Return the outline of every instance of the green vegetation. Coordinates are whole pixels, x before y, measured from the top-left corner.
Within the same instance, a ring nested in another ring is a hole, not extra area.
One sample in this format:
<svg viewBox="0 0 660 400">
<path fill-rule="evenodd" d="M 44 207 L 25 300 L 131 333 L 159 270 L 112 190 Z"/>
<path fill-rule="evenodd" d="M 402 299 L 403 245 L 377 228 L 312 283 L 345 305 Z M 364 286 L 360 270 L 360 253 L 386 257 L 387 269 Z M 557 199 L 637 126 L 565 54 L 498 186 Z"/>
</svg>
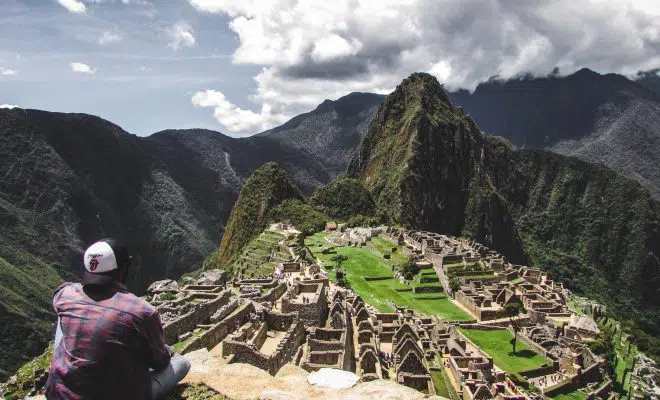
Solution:
<svg viewBox="0 0 660 400">
<path fill-rule="evenodd" d="M 324 229 L 325 225 L 329 218 L 316 210 L 309 204 L 305 203 L 299 199 L 287 199 L 272 209 L 268 218 L 270 222 L 274 222 L 287 221 L 295 226 L 295 228 L 305 235 L 309 235 Z"/>
<path fill-rule="evenodd" d="M 560 394 L 556 396 L 552 397 L 552 399 L 559 400 L 587 400 L 588 398 L 587 394 L 581 391 L 577 390 L 575 391 L 563 394 Z"/>
<path fill-rule="evenodd" d="M 53 353 L 53 343 L 50 344 L 41 355 L 26 363 L 21 366 L 16 373 L 16 383 L 10 386 L 4 384 L 0 384 L 0 398 L 8 400 L 16 400 L 25 398 L 30 390 L 33 388 L 32 383 L 43 371 L 47 371 L 49 369 Z"/>
<path fill-rule="evenodd" d="M 166 396 L 164 400 L 230 400 L 229 398 L 222 395 L 206 385 L 199 383 L 193 384 L 180 384 L 175 388 L 173 392 Z"/>
<path fill-rule="evenodd" d="M 51 302 L 53 290 L 63 280 L 60 274 L 67 276 L 59 266 L 47 263 L 32 254 L 20 250 L 20 246 L 13 246 L 3 240 L 0 235 L 0 323 L 2 333 L 0 340 L 0 381 L 4 380 L 14 373 L 15 369 L 35 356 L 42 353 L 48 341 L 52 339 L 54 332 L 52 325 L 53 318 Z"/>
<path fill-rule="evenodd" d="M 176 343 L 172 345 L 172 351 L 177 354 L 193 341 L 198 338 L 202 336 L 203 334 L 207 332 L 207 330 L 199 329 L 195 329 L 189 337 L 182 341 Z"/>
<path fill-rule="evenodd" d="M 367 249 L 358 247 L 335 247 L 325 242 L 325 233 L 318 233 L 305 239 L 305 243 L 315 256 L 319 258 L 324 264 L 332 263 L 332 257 L 338 254 L 348 257 L 343 266 L 347 280 L 351 288 L 367 302 L 382 312 L 394 312 L 388 301 L 393 301 L 396 305 L 409 307 L 422 314 L 431 315 L 437 315 L 448 320 L 471 320 L 470 316 L 452 302 L 442 293 L 414 294 L 412 286 L 403 284 L 397 280 L 381 255 Z M 330 271 L 330 277 L 337 280 L 337 269 Z"/>
<path fill-rule="evenodd" d="M 389 255 L 391 262 L 395 265 L 406 262 L 408 258 L 402 253 L 400 248 L 387 239 L 379 236 L 374 236 L 370 243 L 374 250 L 384 256 Z M 395 252 L 391 250 L 396 249 Z"/>
<path fill-rule="evenodd" d="M 544 357 L 536 353 L 523 343 L 519 344 L 516 353 L 511 352 L 511 344 L 514 338 L 509 330 L 487 330 L 465 329 L 461 328 L 460 331 L 484 351 L 492 357 L 495 364 L 500 368 L 510 373 L 515 373 L 541 367 L 546 361 Z"/>
<path fill-rule="evenodd" d="M 512 345 L 512 351 L 515 356 L 516 353 L 517 335 L 521 328 L 519 321 L 512 319 L 517 316 L 524 311 L 523 306 L 519 303 L 511 302 L 513 303 L 506 304 L 505 309 L 505 313 L 509 318 L 511 327 L 514 333 L 514 336 L 511 343 Z"/>
<path fill-rule="evenodd" d="M 619 328 L 615 319 L 607 316 L 603 316 L 597 320 L 601 333 L 598 339 L 590 345 L 594 353 L 602 357 L 606 360 L 608 369 L 614 376 L 614 388 L 625 396 L 631 388 L 630 381 L 634 364 L 634 358 L 638 354 L 638 350 L 629 337 L 622 332 Z"/>
<path fill-rule="evenodd" d="M 327 185 L 317 188 L 310 197 L 309 202 L 315 209 L 332 218 L 342 220 L 347 220 L 352 217 L 360 216 L 364 218 L 374 216 L 376 212 L 374 200 L 368 190 L 360 180 L 342 176 L 336 178 Z"/>
<path fill-rule="evenodd" d="M 446 398 L 455 398 L 452 395 L 453 390 L 450 387 L 451 383 L 446 379 L 448 379 L 445 375 L 441 369 L 440 371 L 434 370 L 430 371 L 431 376 L 437 395 Z"/>
<path fill-rule="evenodd" d="M 289 259 L 291 255 L 280 243 L 285 241 L 285 237 L 282 233 L 267 229 L 251 240 L 244 248 L 240 254 L 236 256 L 230 264 L 225 265 L 225 269 L 231 274 L 235 276 L 240 275 L 244 277 L 256 277 L 262 275 L 268 275 L 273 273 L 278 262 L 283 262 Z"/>
<path fill-rule="evenodd" d="M 415 262 L 412 258 L 409 258 L 395 266 L 401 273 L 405 279 L 409 281 L 413 279 L 417 275 L 419 274 L 420 270 L 419 266 Z"/>
<path fill-rule="evenodd" d="M 660 298 L 656 293 L 660 276 L 660 204 L 651 198 L 649 191 L 634 181 L 605 167 L 541 150 L 515 150 L 507 141 L 483 135 L 475 124 L 461 109 L 453 107 L 438 81 L 428 74 L 413 74 L 388 96 L 361 143 L 348 169 L 349 176 L 359 178 L 371 190 L 380 214 L 386 215 L 392 223 L 411 228 L 428 230 L 457 236 L 464 234 L 504 254 L 510 262 L 541 267 L 551 278 L 565 283 L 569 289 L 599 301 L 615 313 L 628 333 L 632 333 L 640 349 L 660 362 Z M 484 276 L 490 272 L 466 271 L 464 276 Z"/>
<path fill-rule="evenodd" d="M 245 183 L 235 204 L 223 235 L 217 259 L 217 266 L 222 267 L 234 259 L 253 238 L 261 233 L 267 225 L 270 210 L 287 199 L 294 199 L 303 200 L 304 196 L 289 180 L 287 174 L 274 163 L 270 162 L 257 169 Z"/>
<path fill-rule="evenodd" d="M 341 268 L 344 262 L 348 260 L 348 257 L 344 255 L 339 254 L 332 257 L 331 260 L 332 261 L 336 264 L 337 268 Z"/>
</svg>

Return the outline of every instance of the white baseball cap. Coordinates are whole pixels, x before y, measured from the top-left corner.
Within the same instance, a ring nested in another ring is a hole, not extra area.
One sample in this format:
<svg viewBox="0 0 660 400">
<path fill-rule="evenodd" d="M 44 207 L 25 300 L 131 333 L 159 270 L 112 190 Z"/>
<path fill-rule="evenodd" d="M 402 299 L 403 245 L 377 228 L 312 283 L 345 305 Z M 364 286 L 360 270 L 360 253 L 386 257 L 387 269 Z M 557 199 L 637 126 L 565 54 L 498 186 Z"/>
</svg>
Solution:
<svg viewBox="0 0 660 400">
<path fill-rule="evenodd" d="M 83 284 L 107 284 L 114 279 L 106 274 L 107 273 L 118 269 L 120 264 L 124 265 L 128 263 L 130 265 L 131 258 L 128 254 L 126 247 L 118 243 L 117 240 L 108 238 L 100 240 L 88 247 L 84 254 L 84 263 Z"/>
</svg>

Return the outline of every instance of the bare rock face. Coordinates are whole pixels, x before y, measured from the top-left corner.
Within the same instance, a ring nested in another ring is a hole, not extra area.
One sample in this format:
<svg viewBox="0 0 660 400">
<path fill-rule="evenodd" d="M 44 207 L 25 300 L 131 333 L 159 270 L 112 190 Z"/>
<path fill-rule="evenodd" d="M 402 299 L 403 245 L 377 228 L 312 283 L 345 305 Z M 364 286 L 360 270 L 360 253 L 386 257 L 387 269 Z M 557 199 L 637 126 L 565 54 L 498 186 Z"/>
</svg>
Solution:
<svg viewBox="0 0 660 400">
<path fill-rule="evenodd" d="M 391 381 L 377 380 L 358 384 L 348 389 L 335 389 L 319 387 L 308 383 L 307 379 L 310 374 L 306 371 L 290 363 L 283 366 L 275 377 L 258 368 L 247 364 L 226 364 L 219 358 L 214 357 L 208 350 L 202 349 L 188 353 L 183 356 L 191 362 L 191 369 L 189 375 L 184 379 L 184 383 L 203 383 L 222 394 L 232 399 L 239 400 L 257 399 L 264 400 L 296 400 L 300 399 L 313 400 L 413 400 L 429 399 L 442 400 L 444 398 L 435 396 L 430 397 L 413 389 L 403 386 Z"/>
<path fill-rule="evenodd" d="M 222 285 L 226 283 L 226 278 L 227 276 L 226 271 L 219 269 L 208 270 L 203 272 L 200 278 L 195 282 L 199 285 Z"/>
<path fill-rule="evenodd" d="M 149 286 L 147 290 L 148 294 L 152 294 L 170 292 L 179 292 L 180 288 L 177 282 L 169 279 L 164 280 L 156 281 Z"/>
</svg>

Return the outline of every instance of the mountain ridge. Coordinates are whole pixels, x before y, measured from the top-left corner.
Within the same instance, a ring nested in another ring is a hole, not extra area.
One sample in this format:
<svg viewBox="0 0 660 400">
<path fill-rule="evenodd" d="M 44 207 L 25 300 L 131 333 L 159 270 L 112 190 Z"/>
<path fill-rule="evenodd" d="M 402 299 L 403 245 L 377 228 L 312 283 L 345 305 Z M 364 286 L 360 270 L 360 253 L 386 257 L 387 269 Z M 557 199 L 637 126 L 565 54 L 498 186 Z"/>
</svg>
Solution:
<svg viewBox="0 0 660 400">
<path fill-rule="evenodd" d="M 429 230 L 452 235 L 462 233 L 499 251 L 513 261 L 542 267 L 552 278 L 567 282 L 570 288 L 603 302 L 622 318 L 644 330 L 635 334 L 657 335 L 660 330 L 657 295 L 660 278 L 660 204 L 651 197 L 648 189 L 609 168 L 540 149 L 515 150 L 510 142 L 497 137 L 483 135 L 473 120 L 461 108 L 450 105 L 446 94 L 435 78 L 427 74 L 412 74 L 389 96 L 379 110 L 349 167 L 349 175 L 362 180 L 371 190 L 381 211 L 385 212 L 392 222 L 413 229 Z"/>
</svg>

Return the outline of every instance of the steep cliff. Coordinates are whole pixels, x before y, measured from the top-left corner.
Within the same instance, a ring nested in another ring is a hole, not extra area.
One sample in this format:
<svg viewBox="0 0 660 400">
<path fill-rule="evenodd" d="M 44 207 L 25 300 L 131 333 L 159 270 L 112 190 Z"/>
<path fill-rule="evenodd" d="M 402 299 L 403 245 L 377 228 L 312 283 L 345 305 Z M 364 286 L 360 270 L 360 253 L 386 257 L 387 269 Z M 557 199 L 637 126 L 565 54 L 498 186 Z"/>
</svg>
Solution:
<svg viewBox="0 0 660 400">
<path fill-rule="evenodd" d="M 348 175 L 361 179 L 372 192 L 379 210 L 394 223 L 416 228 L 456 235 L 467 233 L 485 243 L 504 251 L 515 262 L 527 261 L 505 202 L 498 196 L 483 167 L 485 140 L 477 126 L 460 108 L 454 107 L 436 79 L 430 75 L 417 73 L 407 79 L 386 99 L 369 128 L 348 168 Z"/>
<path fill-rule="evenodd" d="M 641 185 L 605 167 L 542 150 L 517 150 L 504 138 L 484 136 L 473 121 L 459 108 L 451 105 L 446 94 L 433 76 L 415 73 L 389 95 L 379 110 L 349 167 L 349 174 L 362 180 L 372 192 L 381 211 L 387 214 L 393 222 L 406 226 L 456 235 L 468 235 L 500 251 L 512 260 L 540 266 L 573 289 L 605 303 L 621 317 L 630 321 L 652 335 L 660 333 L 658 290 L 660 279 L 660 244 L 659 205 Z"/>
<path fill-rule="evenodd" d="M 222 266 L 230 262 L 233 257 L 238 254 L 249 241 L 264 230 L 268 221 L 268 216 L 273 208 L 287 199 L 294 199 L 303 200 L 304 196 L 290 181 L 287 174 L 276 163 L 270 162 L 257 169 L 245 183 L 235 204 L 223 235 L 217 259 L 217 265 Z"/>
<path fill-rule="evenodd" d="M 640 73 L 635 81 L 619 74 L 600 74 L 585 68 L 567 76 L 527 77 L 505 81 L 494 79 L 480 84 L 473 93 L 461 90 L 449 94 L 451 100 L 464 108 L 487 134 L 504 136 L 517 146 L 527 148 L 546 148 L 564 155 L 575 156 L 590 162 L 602 163 L 636 180 L 649 189 L 656 199 L 660 199 L 660 165 L 657 161 L 660 156 L 660 80 L 656 70 Z"/>
</svg>

